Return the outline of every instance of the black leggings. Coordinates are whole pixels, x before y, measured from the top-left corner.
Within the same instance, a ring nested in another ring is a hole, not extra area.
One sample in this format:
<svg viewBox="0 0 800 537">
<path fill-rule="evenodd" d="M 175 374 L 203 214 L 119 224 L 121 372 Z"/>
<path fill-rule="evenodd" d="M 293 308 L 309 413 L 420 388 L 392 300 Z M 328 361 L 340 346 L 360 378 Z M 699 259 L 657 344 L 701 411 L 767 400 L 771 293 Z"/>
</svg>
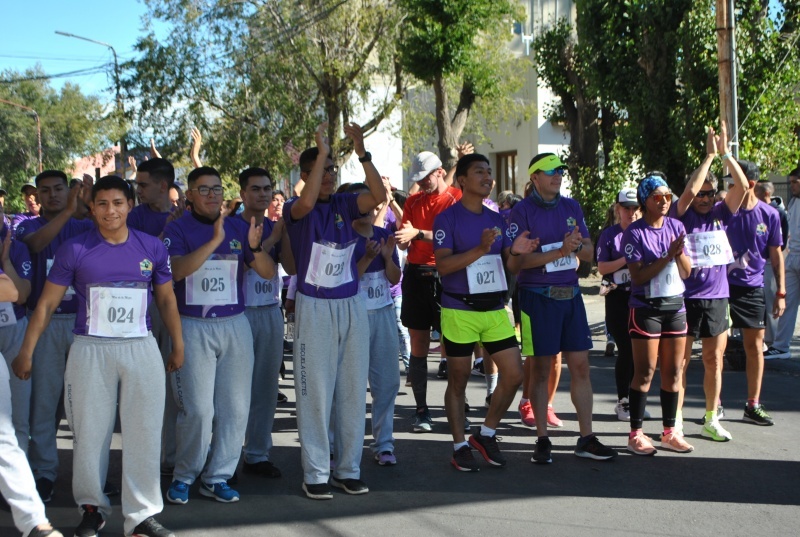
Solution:
<svg viewBox="0 0 800 537">
<path fill-rule="evenodd" d="M 618 351 L 615 366 L 615 376 L 618 400 L 629 397 L 630 384 L 633 377 L 633 360 L 631 339 L 628 330 L 629 307 L 628 303 L 630 294 L 624 291 L 616 290 L 605 296 L 605 320 L 607 329 L 615 341 Z"/>
</svg>

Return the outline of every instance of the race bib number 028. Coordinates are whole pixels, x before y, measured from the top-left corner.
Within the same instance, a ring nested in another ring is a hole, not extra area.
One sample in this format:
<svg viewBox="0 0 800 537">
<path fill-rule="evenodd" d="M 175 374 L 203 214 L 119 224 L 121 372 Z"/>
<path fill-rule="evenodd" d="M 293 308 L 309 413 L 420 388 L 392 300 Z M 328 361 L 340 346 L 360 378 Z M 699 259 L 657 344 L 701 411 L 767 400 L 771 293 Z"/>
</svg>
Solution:
<svg viewBox="0 0 800 537">
<path fill-rule="evenodd" d="M 332 289 L 353 281 L 353 276 L 351 268 L 351 262 L 355 245 L 355 241 L 345 245 L 341 245 L 330 243 L 325 244 L 316 242 L 312 245 L 309 265 L 306 275 L 306 283 L 314 286 Z"/>
<path fill-rule="evenodd" d="M 693 267 L 701 267 L 722 266 L 732 263 L 734 260 L 732 249 L 729 243 L 726 232 L 722 230 L 706 231 L 687 235 L 685 246 Z"/>
<path fill-rule="evenodd" d="M 145 337 L 147 333 L 146 318 L 148 292 L 146 288 L 136 287 L 120 287 L 90 286 L 87 316 L 87 331 L 88 335 L 99 337 L 120 338 Z"/>
<path fill-rule="evenodd" d="M 503 267 L 502 259 L 500 255 L 485 255 L 466 267 L 469 293 L 473 294 L 495 292 L 507 291 L 507 284 Z"/>
<path fill-rule="evenodd" d="M 546 264 L 545 268 L 547 273 L 569 270 L 577 270 L 579 265 L 576 255 L 573 251 L 569 256 L 560 258 Z M 563 240 L 562 242 L 552 243 L 541 247 L 542 252 L 546 252 L 558 249 L 563 245 Z"/>
<path fill-rule="evenodd" d="M 238 260 L 236 256 L 232 255 L 222 259 L 207 259 L 198 270 L 186 278 L 186 305 L 215 306 L 236 305 L 238 300 L 237 274 Z"/>
</svg>

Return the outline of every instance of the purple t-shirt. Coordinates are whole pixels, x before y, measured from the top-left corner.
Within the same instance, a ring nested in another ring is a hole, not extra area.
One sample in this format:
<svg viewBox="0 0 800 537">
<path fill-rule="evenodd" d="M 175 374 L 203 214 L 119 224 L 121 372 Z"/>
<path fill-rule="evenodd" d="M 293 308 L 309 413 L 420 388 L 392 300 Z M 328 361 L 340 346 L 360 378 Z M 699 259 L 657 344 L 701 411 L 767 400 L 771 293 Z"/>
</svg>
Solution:
<svg viewBox="0 0 800 537">
<path fill-rule="evenodd" d="M 245 264 L 249 265 L 255 259 L 248 243 L 249 226 L 240 218 L 232 215 L 224 220 L 225 238 L 207 261 L 217 262 L 217 270 L 205 272 L 203 268 L 175 283 L 175 292 L 180 314 L 191 317 L 204 318 L 216 318 L 233 316 L 244 312 L 244 278 Z M 190 213 L 168 224 L 164 232 L 164 242 L 170 256 L 182 256 L 191 253 L 210 241 L 214 233 L 214 224 L 201 221 L 198 216 Z M 198 302 L 209 301 L 209 296 L 219 297 L 230 293 L 232 284 L 236 287 L 235 297 L 219 303 L 222 305 L 198 304 Z M 192 284 L 189 290 L 189 301 L 195 304 L 187 304 L 187 285 L 190 279 Z M 229 261 L 235 261 L 235 269 L 231 272 L 225 272 L 232 266 Z"/>
<path fill-rule="evenodd" d="M 661 258 L 666 257 L 671 243 L 683 233 L 685 233 L 685 227 L 679 220 L 668 217 L 664 217 L 662 228 L 654 228 L 648 225 L 644 218 L 635 221 L 623 232 L 622 245 L 628 264 L 642 261 L 644 266 L 649 265 Z M 631 287 L 631 297 L 629 303 L 630 307 L 644 307 L 648 305 L 637 298 L 646 296 L 646 289 L 650 286 L 650 281 L 642 285 L 637 285 L 632 282 Z"/>
<path fill-rule="evenodd" d="M 357 241 L 358 235 L 352 228 L 353 220 L 363 217 L 358 208 L 356 193 L 333 194 L 327 202 L 317 201 L 314 207 L 306 216 L 299 220 L 293 220 L 291 216 L 291 208 L 298 198 L 287 201 L 283 213 L 297 269 L 297 290 L 304 295 L 322 299 L 337 299 L 353 297 L 358 293 L 359 283 L 357 268 L 358 257 L 351 255 L 349 266 L 344 267 L 344 271 L 350 271 L 351 281 L 332 288 L 317 286 L 307 280 L 314 242 L 329 247 L 336 244 L 339 249 Z"/>
<path fill-rule="evenodd" d="M 380 253 L 372 260 L 364 273 L 370 273 L 382 271 L 386 269 L 385 260 Z M 389 237 L 393 235 L 393 232 L 387 229 L 373 225 L 373 235 L 370 240 L 379 242 L 382 240 L 386 241 Z M 354 256 L 357 262 L 365 255 L 366 249 L 366 243 L 367 239 L 359 235 L 358 242 L 354 251 Z M 391 258 L 399 268 L 399 258 L 396 246 Z"/>
<path fill-rule="evenodd" d="M 30 220 L 37 218 L 37 215 L 31 212 L 26 212 L 15 215 L 11 222 L 11 229 L 16 230 L 19 225 L 24 222 Z"/>
<path fill-rule="evenodd" d="M 779 247 L 783 245 L 779 214 L 776 209 L 759 200 L 757 204 L 753 209 L 747 210 L 742 208 L 733 215 L 728 224 L 727 233 L 730 244 L 733 251 L 734 262 L 728 265 L 728 283 L 732 285 L 755 288 L 764 286 L 763 276 L 766 263 L 769 262 L 769 247 Z"/>
<path fill-rule="evenodd" d="M 135 206 L 129 214 L 127 220 L 127 226 L 155 237 L 159 237 L 163 231 L 170 212 L 159 212 L 153 211 L 146 203 Z"/>
<path fill-rule="evenodd" d="M 577 201 L 562 196 L 556 207 L 549 209 L 538 207 L 530 196 L 513 206 L 508 232 L 512 242 L 521 232 L 530 231 L 530 239 L 540 238 L 540 245 L 536 252 L 543 252 L 542 248 L 557 243 L 563 243 L 565 234 L 572 231 L 576 226 L 584 239 L 589 236 L 581 208 Z M 517 280 L 518 285 L 532 287 L 563 286 L 578 285 L 578 276 L 576 270 L 564 270 L 548 272 L 545 266 L 520 270 Z"/>
<path fill-rule="evenodd" d="M 44 287 L 48 272 L 48 266 L 54 263 L 55 254 L 63 243 L 72 238 L 96 228 L 91 220 L 78 220 L 71 217 L 51 242 L 39 253 L 30 253 L 31 260 L 33 268 L 31 292 L 26 305 L 30 311 L 35 309 Z M 21 222 L 16 229 L 16 238 L 22 241 L 28 236 L 45 226 L 49 222 L 42 216 Z M 76 313 L 78 304 L 74 294 L 69 290 L 60 304 L 55 313 L 60 314 L 69 314 Z"/>
<path fill-rule="evenodd" d="M 722 265 L 711 267 L 697 267 L 693 268 L 688 278 L 684 280 L 685 288 L 684 297 L 688 299 L 713 299 L 729 297 L 729 290 L 727 278 L 727 266 Z M 699 214 L 690 206 L 681 218 L 677 218 L 677 204 L 671 205 L 668 216 L 679 219 L 683 223 L 688 234 L 726 229 L 730 220 L 733 216 L 725 202 L 719 202 L 705 215 Z"/>
<path fill-rule="evenodd" d="M 599 236 L 596 249 L 598 262 L 608 262 L 615 261 L 624 257 L 622 246 L 623 229 L 620 224 L 615 224 L 604 229 Z M 625 281 L 628 283 L 617 283 L 617 287 L 614 291 L 630 292 L 630 279 L 622 277 L 628 267 L 624 266 L 622 268 L 605 276 L 612 281 Z M 617 279 L 614 275 L 618 275 Z"/>
<path fill-rule="evenodd" d="M 455 254 L 463 253 L 479 245 L 483 231 L 489 229 L 496 228 L 500 233 L 493 244 L 489 253 L 484 255 L 501 255 L 503 248 L 511 247 L 511 241 L 503 221 L 498 213 L 484 206 L 480 215 L 472 213 L 459 202 L 446 209 L 435 218 L 433 230 L 434 238 L 434 251 L 441 249 L 449 249 Z M 442 296 L 442 307 L 461 310 L 474 311 L 458 299 L 452 297 L 445 293 L 461 295 L 470 294 L 466 268 L 441 277 L 444 292 Z M 497 281 L 506 280 L 501 261 L 500 269 L 493 274 Z M 502 302 L 498 300 L 498 310 L 503 308 Z"/>
<path fill-rule="evenodd" d="M 146 290 L 148 306 L 152 299 L 152 285 L 160 285 L 172 281 L 172 275 L 166 248 L 158 239 L 147 234 L 129 228 L 129 237 L 123 244 L 112 244 L 106 241 L 98 230 L 93 230 L 67 241 L 59 249 L 47 280 L 55 284 L 74 287 L 78 305 L 74 333 L 78 335 L 86 335 L 88 314 L 87 295 L 90 291 L 90 286 L 97 284 L 108 284 L 103 287 L 128 288 L 138 285 Z M 147 330 L 151 330 L 151 320 L 146 307 L 142 310 L 146 317 Z"/>
<path fill-rule="evenodd" d="M 18 276 L 23 279 L 30 281 L 32 277 L 32 265 L 28 248 L 25 244 L 18 240 L 12 239 L 9 254 L 10 260 Z M 15 317 L 18 321 L 27 314 L 25 305 L 12 304 Z M 0 242 L 4 241 L 9 231 L 9 227 L 5 226 L 0 233 Z"/>
</svg>

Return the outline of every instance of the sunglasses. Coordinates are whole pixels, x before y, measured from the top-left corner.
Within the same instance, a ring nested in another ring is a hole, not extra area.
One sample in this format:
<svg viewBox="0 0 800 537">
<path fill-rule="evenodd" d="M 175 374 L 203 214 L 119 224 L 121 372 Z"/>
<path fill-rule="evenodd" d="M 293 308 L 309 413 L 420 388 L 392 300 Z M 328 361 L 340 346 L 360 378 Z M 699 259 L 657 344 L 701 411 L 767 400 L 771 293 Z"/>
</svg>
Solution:
<svg viewBox="0 0 800 537">
<path fill-rule="evenodd" d="M 655 193 L 650 196 L 656 203 L 660 203 L 663 201 L 671 202 L 673 197 L 673 193 Z"/>
<path fill-rule="evenodd" d="M 700 191 L 696 194 L 696 198 L 701 198 L 712 197 L 716 194 L 716 190 L 702 190 L 704 191 Z"/>
<path fill-rule="evenodd" d="M 538 170 L 542 173 L 547 176 L 551 177 L 557 174 L 563 176 L 564 174 L 564 169 L 562 168 L 555 168 L 557 169 L 547 170 Z"/>
</svg>

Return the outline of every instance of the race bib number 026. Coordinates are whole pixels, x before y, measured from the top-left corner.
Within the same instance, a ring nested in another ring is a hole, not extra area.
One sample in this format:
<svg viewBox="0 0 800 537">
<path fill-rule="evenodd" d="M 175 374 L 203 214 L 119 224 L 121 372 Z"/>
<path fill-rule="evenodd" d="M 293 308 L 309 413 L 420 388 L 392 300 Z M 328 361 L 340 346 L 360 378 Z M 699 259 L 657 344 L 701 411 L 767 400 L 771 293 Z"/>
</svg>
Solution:
<svg viewBox="0 0 800 537">
<path fill-rule="evenodd" d="M 546 264 L 545 268 L 547 273 L 569 270 L 577 270 L 579 265 L 576 255 L 573 251 L 569 256 L 560 258 Z M 563 245 L 563 240 L 562 242 L 552 243 L 541 247 L 542 252 L 546 252 L 558 249 Z"/>
</svg>

